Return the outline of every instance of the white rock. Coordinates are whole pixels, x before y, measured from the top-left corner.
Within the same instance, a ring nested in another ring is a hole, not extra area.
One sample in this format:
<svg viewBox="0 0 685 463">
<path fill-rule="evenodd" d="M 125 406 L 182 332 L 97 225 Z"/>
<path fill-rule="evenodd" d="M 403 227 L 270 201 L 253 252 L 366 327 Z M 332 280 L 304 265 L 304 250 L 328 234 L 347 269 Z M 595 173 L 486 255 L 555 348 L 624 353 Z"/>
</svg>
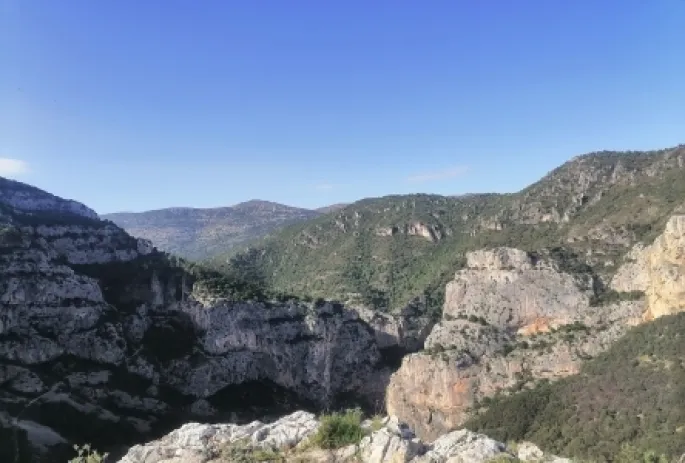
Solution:
<svg viewBox="0 0 685 463">
<path fill-rule="evenodd" d="M 466 430 L 458 430 L 442 436 L 432 443 L 428 452 L 415 460 L 418 463 L 484 463 L 496 456 L 502 454 L 507 454 L 505 445 L 486 436 Z"/>
<path fill-rule="evenodd" d="M 118 463 L 134 463 L 205 462 L 219 454 L 222 448 L 233 443 L 247 441 L 256 447 L 278 449 L 292 448 L 317 431 L 319 423 L 313 414 L 299 411 L 268 424 L 257 421 L 241 426 L 230 424 L 207 425 L 196 423 L 189 423 L 156 441 L 131 448 Z"/>
<path fill-rule="evenodd" d="M 409 462 L 422 451 L 424 446 L 419 439 L 413 438 L 411 431 L 402 430 L 398 433 L 393 432 L 390 427 L 385 427 L 364 438 L 359 445 L 362 461 L 369 463 L 402 463 Z M 411 433 L 411 438 L 403 437 L 403 433 L 407 437 Z"/>
<path fill-rule="evenodd" d="M 96 212 L 82 204 L 72 200 L 63 199 L 43 191 L 39 189 L 16 181 L 8 180 L 4 178 L 0 180 L 0 201 L 22 211 L 29 212 L 35 212 L 39 211 L 68 213 L 92 219 L 97 219 L 99 218 Z"/>
</svg>

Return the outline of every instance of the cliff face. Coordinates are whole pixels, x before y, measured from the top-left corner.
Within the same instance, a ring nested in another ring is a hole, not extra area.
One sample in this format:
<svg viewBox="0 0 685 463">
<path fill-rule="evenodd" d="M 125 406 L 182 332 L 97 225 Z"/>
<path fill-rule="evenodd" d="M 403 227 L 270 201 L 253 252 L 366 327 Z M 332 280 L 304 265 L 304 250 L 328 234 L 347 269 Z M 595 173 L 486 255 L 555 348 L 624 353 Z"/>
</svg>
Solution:
<svg viewBox="0 0 685 463">
<path fill-rule="evenodd" d="M 297 303 L 233 302 L 210 292 L 195 275 L 143 241 L 132 238 L 116 226 L 76 212 L 88 209 L 71 205 L 66 212 L 17 208 L 34 202 L 25 196 L 3 204 L 3 223 L 0 233 L 0 387 L 0 427 L 18 429 L 16 445 L 51 448 L 50 458 L 56 458 L 55 445 L 88 441 L 103 447 L 120 442 L 134 442 L 141 437 L 194 417 L 243 419 L 290 410 L 297 405 L 321 408 L 354 398 L 372 403 L 380 399 L 370 385 L 380 357 L 373 330 L 354 313 L 335 303 L 309 305 Z M 13 446 L 2 445 L 0 461 L 13 461 Z"/>
<path fill-rule="evenodd" d="M 551 380 L 578 372 L 580 364 L 606 350 L 634 324 L 685 310 L 685 216 L 677 215 L 668 220 L 662 234 L 649 246 L 639 243 L 626 256 L 612 279 L 610 287 L 618 296 L 616 302 L 600 307 L 590 306 L 590 297 L 595 280 L 586 274 L 567 274 L 553 261 L 506 247 L 468 253 L 466 269 L 459 271 L 447 286 L 443 318 L 432 330 L 426 341 L 424 351 L 404 358 L 400 369 L 392 376 L 386 398 L 388 412 L 408 421 L 421 437 L 432 438 L 463 423 L 483 401 L 499 392 L 515 391 L 544 379 Z M 622 300 L 621 295 L 636 292 L 644 292 L 645 300 Z"/>
<path fill-rule="evenodd" d="M 514 329 L 528 332 L 547 331 L 554 326 L 568 324 L 579 315 L 579 309 L 587 306 L 591 293 L 591 281 L 559 271 L 550 262 L 537 259 L 518 249 L 506 248 L 475 251 L 467 254 L 467 268 L 456 273 L 454 280 L 447 284 L 443 316 L 455 318 L 473 316 L 482 317 L 489 324 L 501 329 Z"/>
<path fill-rule="evenodd" d="M 10 214 L 16 214 L 29 215 L 36 212 L 45 212 L 53 214 L 60 214 L 64 213 L 88 219 L 97 220 L 99 216 L 93 210 L 76 201 L 60 198 L 51 194 L 29 185 L 0 177 L 0 203 L 5 207 L 10 209 Z"/>
<path fill-rule="evenodd" d="M 432 439 L 463 424 L 484 400 L 501 391 L 513 391 L 530 386 L 542 379 L 552 380 L 578 372 L 581 363 L 605 350 L 640 317 L 644 309 L 643 301 L 624 301 L 598 308 L 589 306 L 593 278 L 587 275 L 563 273 L 554 261 L 510 248 L 497 248 L 468 253 L 467 268 L 459 271 L 447 286 L 442 320 L 432 330 L 425 343 L 424 351 L 405 357 L 400 368 L 391 378 L 386 397 L 387 412 L 408 422 L 421 438 Z"/>
<path fill-rule="evenodd" d="M 647 310 L 645 314 L 645 319 L 650 320 L 664 315 L 676 313 L 685 310 L 685 216 L 681 215 L 670 219 L 663 234 L 653 243 L 649 250 L 647 259 L 648 265 Z"/>
<path fill-rule="evenodd" d="M 665 315 L 673 314 L 685 310 L 685 215 L 676 215 L 669 219 L 662 234 L 648 247 L 639 242 L 627 256 L 624 263 L 614 277 L 611 283 L 612 288 L 618 291 L 646 291 L 646 310 L 643 318 L 647 321 Z"/>
</svg>

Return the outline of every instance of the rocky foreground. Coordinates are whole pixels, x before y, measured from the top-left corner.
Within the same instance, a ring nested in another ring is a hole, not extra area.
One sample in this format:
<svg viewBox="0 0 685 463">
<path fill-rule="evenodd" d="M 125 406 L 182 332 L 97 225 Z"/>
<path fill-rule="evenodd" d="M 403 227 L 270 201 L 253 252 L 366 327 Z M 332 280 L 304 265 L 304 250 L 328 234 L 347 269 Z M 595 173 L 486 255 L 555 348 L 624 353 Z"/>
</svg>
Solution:
<svg viewBox="0 0 685 463">
<path fill-rule="evenodd" d="M 195 423 L 189 423 L 156 441 L 131 448 L 118 463 L 210 463 L 263 461 L 329 463 L 473 463 L 526 461 L 563 463 L 571 460 L 545 454 L 532 443 L 523 443 L 511 447 L 482 435 L 465 430 L 457 430 L 444 435 L 430 443 L 425 443 L 416 437 L 407 425 L 392 417 L 363 422 L 361 426 L 365 435 L 359 442 L 336 449 L 317 448 L 316 439 L 322 425 L 313 414 L 299 411 L 267 425 L 258 421 L 241 426 L 229 424 L 210 425 Z"/>
</svg>

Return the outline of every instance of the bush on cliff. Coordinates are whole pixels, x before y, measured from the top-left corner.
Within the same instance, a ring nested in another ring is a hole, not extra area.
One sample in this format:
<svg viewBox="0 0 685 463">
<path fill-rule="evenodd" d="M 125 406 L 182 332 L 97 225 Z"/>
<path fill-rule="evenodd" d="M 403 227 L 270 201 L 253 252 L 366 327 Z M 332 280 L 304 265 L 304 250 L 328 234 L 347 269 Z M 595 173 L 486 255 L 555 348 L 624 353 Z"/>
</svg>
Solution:
<svg viewBox="0 0 685 463">
<path fill-rule="evenodd" d="M 361 425 L 362 419 L 362 412 L 357 409 L 353 410 L 349 410 L 343 413 L 336 413 L 322 416 L 320 426 L 316 434 L 312 437 L 311 444 L 324 449 L 337 449 L 349 445 L 359 443 L 364 436 L 364 431 Z"/>
</svg>

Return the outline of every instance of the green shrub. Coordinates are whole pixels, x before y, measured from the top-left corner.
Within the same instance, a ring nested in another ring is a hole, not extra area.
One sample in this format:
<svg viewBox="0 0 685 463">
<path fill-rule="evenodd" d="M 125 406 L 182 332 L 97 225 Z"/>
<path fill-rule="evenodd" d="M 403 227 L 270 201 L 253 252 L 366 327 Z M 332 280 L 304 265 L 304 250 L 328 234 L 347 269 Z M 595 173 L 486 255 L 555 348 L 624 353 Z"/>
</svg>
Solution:
<svg viewBox="0 0 685 463">
<path fill-rule="evenodd" d="M 74 445 L 73 449 L 77 452 L 77 456 L 70 460 L 69 459 L 69 463 L 103 463 L 108 455 L 107 453 L 101 454 L 96 450 L 92 449 L 91 448 L 90 444 L 85 444 L 82 446 Z"/>
<path fill-rule="evenodd" d="M 353 444 L 358 444 L 364 436 L 364 432 L 361 426 L 362 413 L 359 409 L 349 410 L 343 413 L 335 413 L 321 417 L 321 423 L 317 432 L 313 437 L 311 443 L 314 445 L 324 449 L 335 449 Z"/>
<path fill-rule="evenodd" d="M 620 452 L 615 459 L 615 463 L 670 463 L 670 459 L 664 454 L 658 454 L 652 450 L 642 451 L 635 446 L 624 444 L 621 448 Z"/>
</svg>

